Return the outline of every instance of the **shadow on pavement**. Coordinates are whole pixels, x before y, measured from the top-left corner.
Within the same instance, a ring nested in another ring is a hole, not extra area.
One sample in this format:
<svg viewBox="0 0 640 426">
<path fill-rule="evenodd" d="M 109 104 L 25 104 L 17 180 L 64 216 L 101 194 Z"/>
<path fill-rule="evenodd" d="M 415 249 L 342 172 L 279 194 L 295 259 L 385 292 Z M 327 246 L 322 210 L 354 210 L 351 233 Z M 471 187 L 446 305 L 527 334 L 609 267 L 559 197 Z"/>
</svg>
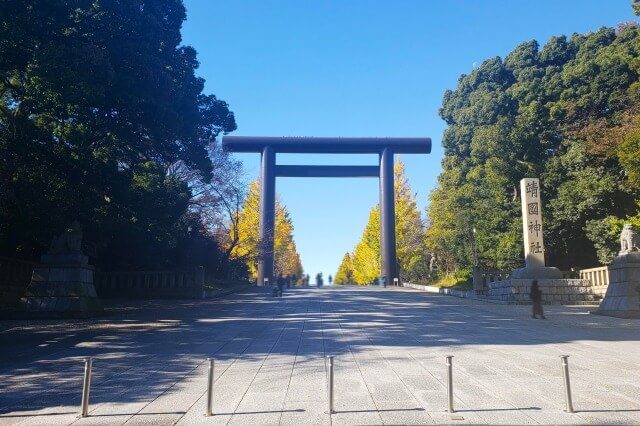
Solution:
<svg viewBox="0 0 640 426">
<path fill-rule="evenodd" d="M 119 301 L 106 307 L 110 316 L 92 320 L 2 321 L 0 330 L 0 413 L 13 413 L 80 404 L 84 357 L 94 357 L 91 404 L 139 402 L 151 402 L 159 396 L 180 392 L 178 384 L 198 371 L 204 371 L 206 357 L 214 357 L 216 362 L 259 361 L 268 356 L 298 356 L 300 363 L 330 354 L 337 355 L 383 346 L 387 347 L 452 348 L 479 345 L 541 345 L 588 340 L 613 341 L 640 341 L 637 329 L 626 329 L 613 322 L 577 327 L 534 321 L 527 317 L 513 317 L 449 297 L 409 291 L 387 290 L 374 288 L 338 289 L 329 287 L 320 289 L 291 289 L 281 298 L 273 298 L 268 289 L 253 289 L 223 298 L 210 300 L 174 300 L 124 303 Z M 299 347 L 300 328 L 304 328 L 306 347 Z M 273 411 L 248 411 L 227 414 L 259 414 Z M 415 411 L 421 408 L 374 411 Z M 54 416 L 70 413 L 70 412 L 38 414 Z M 0 417 L 23 417 L 31 414 L 20 414 Z M 519 410 L 538 410 L 536 406 Z"/>
</svg>

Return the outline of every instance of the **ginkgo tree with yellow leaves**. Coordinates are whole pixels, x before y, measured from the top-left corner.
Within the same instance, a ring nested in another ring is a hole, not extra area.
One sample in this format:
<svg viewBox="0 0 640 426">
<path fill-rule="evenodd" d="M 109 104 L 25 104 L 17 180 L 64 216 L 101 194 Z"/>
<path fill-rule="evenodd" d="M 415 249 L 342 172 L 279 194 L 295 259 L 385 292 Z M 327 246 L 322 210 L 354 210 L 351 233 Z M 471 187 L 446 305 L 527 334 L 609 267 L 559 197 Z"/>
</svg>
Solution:
<svg viewBox="0 0 640 426">
<path fill-rule="evenodd" d="M 381 265 L 380 264 L 380 213 L 379 206 L 371 209 L 368 222 L 364 230 L 360 241 L 356 246 L 352 256 L 352 266 L 354 281 L 358 284 L 369 284 L 380 276 Z"/>
<path fill-rule="evenodd" d="M 427 251 L 424 241 L 424 227 L 416 201 L 416 196 L 412 192 L 408 181 L 405 175 L 404 163 L 398 158 L 394 168 L 395 221 L 397 254 L 400 278 L 404 280 L 420 280 L 426 278 L 428 271 Z M 339 276 L 350 276 L 356 284 L 368 284 L 380 277 L 380 211 L 378 203 L 370 212 L 368 221 L 361 238 L 351 255 L 344 257 L 336 277 L 337 284 Z"/>
<path fill-rule="evenodd" d="M 341 264 L 335 276 L 334 280 L 334 284 L 338 285 L 349 284 L 353 284 L 354 282 L 353 272 L 352 259 L 351 255 L 348 251 L 344 256 L 342 260 Z"/>
<path fill-rule="evenodd" d="M 257 275 L 257 265 L 259 258 L 259 249 L 260 241 L 259 237 L 260 203 L 260 183 L 258 179 L 249 184 L 249 190 L 238 216 L 237 224 L 230 227 L 230 239 L 236 243 L 231 252 L 231 258 L 241 260 L 247 265 L 251 278 L 255 279 Z M 286 208 L 276 196 L 275 215 L 274 254 L 274 274 L 290 275 L 299 277 L 303 274 L 303 269 L 293 236 L 293 222 Z"/>
</svg>

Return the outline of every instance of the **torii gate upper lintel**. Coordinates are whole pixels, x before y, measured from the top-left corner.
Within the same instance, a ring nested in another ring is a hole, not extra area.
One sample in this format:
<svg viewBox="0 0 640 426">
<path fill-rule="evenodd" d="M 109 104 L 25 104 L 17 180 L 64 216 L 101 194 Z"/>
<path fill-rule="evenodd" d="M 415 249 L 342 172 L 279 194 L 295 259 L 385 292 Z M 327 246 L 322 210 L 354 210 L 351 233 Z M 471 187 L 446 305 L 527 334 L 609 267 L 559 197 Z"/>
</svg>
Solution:
<svg viewBox="0 0 640 426">
<path fill-rule="evenodd" d="M 380 177 L 380 218 L 382 274 L 390 284 L 397 277 L 394 190 L 394 154 L 428 154 L 431 150 L 431 139 L 427 137 L 416 138 L 332 137 L 300 137 L 224 136 L 221 144 L 226 152 L 261 152 L 261 168 L 260 223 L 259 238 L 261 242 L 258 270 L 258 285 L 264 285 L 266 279 L 273 284 L 273 265 L 275 214 L 275 177 Z M 320 166 L 314 165 L 276 166 L 276 153 L 286 153 L 379 154 L 379 166 Z"/>
</svg>

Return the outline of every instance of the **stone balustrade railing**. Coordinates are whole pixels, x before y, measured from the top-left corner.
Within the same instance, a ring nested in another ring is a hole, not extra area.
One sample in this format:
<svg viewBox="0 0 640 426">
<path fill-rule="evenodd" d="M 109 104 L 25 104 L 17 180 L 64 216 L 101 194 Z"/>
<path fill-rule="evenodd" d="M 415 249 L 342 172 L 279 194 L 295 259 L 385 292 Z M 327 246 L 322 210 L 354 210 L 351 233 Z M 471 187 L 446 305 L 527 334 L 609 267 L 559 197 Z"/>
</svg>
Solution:
<svg viewBox="0 0 640 426">
<path fill-rule="evenodd" d="M 596 268 L 584 269 L 580 270 L 580 278 L 589 280 L 591 283 L 595 294 L 604 295 L 609 284 L 609 266 L 603 266 Z"/>
<path fill-rule="evenodd" d="M 35 262 L 4 257 L 0 256 L 0 283 L 10 285 L 15 283 L 19 284 L 24 283 L 28 283 L 31 277 Z"/>
<path fill-rule="evenodd" d="M 482 270 L 482 278 L 486 287 L 490 282 L 509 280 L 512 271 L 506 270 L 496 270 L 494 271 L 490 270 L 486 271 Z M 571 270 L 569 271 L 561 271 L 563 279 L 572 279 L 579 278 L 579 270 Z"/>
<path fill-rule="evenodd" d="M 487 288 L 489 283 L 497 281 L 503 281 L 509 279 L 511 271 L 501 270 L 489 270 L 485 271 L 482 271 L 482 277 L 485 288 L 486 286 Z"/>
<path fill-rule="evenodd" d="M 592 285 L 609 285 L 609 275 L 608 266 L 602 266 L 604 267 L 593 268 L 580 270 L 580 278 L 585 279 L 589 279 L 592 283 Z"/>
<path fill-rule="evenodd" d="M 4 257 L 0 257 L 0 307 L 6 307 L 13 306 L 18 303 L 19 299 L 24 292 L 31 279 L 32 273 L 35 263 L 28 261 Z"/>
<path fill-rule="evenodd" d="M 154 271 L 99 272 L 95 272 L 94 283 L 98 296 L 102 298 L 134 298 L 138 297 L 151 298 L 183 298 L 202 297 L 204 282 L 204 267 L 199 267 L 191 271 L 176 270 Z"/>
</svg>

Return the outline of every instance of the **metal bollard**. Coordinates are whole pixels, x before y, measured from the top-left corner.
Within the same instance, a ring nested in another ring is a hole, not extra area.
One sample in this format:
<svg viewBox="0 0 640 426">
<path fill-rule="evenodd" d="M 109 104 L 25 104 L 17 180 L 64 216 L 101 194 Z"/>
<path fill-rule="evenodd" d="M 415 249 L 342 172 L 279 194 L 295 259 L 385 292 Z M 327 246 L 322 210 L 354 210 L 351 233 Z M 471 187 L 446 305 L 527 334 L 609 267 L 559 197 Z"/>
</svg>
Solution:
<svg viewBox="0 0 640 426">
<path fill-rule="evenodd" d="M 208 369 L 208 373 L 207 396 L 207 407 L 206 416 L 212 416 L 213 414 L 212 410 L 213 402 L 213 394 L 214 372 L 214 359 L 210 358 L 207 358 L 208 364 L 209 364 Z"/>
<path fill-rule="evenodd" d="M 81 417 L 88 417 L 88 411 L 89 401 L 91 378 L 92 362 L 92 358 L 90 357 L 84 360 L 85 364 L 84 376 L 83 385 L 82 399 L 81 406 L 82 404 L 81 413 Z"/>
<path fill-rule="evenodd" d="M 328 356 L 329 364 L 328 392 L 329 409 L 328 411 L 330 415 L 335 413 L 334 408 L 334 356 Z"/>
<path fill-rule="evenodd" d="M 572 403 L 571 391 L 568 364 L 568 359 L 569 355 L 561 355 L 560 357 L 562 361 L 562 368 L 565 388 L 566 404 L 566 412 L 573 413 L 574 411 Z"/>
<path fill-rule="evenodd" d="M 453 405 L 453 392 L 452 369 L 452 360 L 453 356 L 449 356 L 444 357 L 446 358 L 447 374 L 447 383 L 448 405 L 448 411 L 451 413 L 455 412 Z"/>
</svg>

